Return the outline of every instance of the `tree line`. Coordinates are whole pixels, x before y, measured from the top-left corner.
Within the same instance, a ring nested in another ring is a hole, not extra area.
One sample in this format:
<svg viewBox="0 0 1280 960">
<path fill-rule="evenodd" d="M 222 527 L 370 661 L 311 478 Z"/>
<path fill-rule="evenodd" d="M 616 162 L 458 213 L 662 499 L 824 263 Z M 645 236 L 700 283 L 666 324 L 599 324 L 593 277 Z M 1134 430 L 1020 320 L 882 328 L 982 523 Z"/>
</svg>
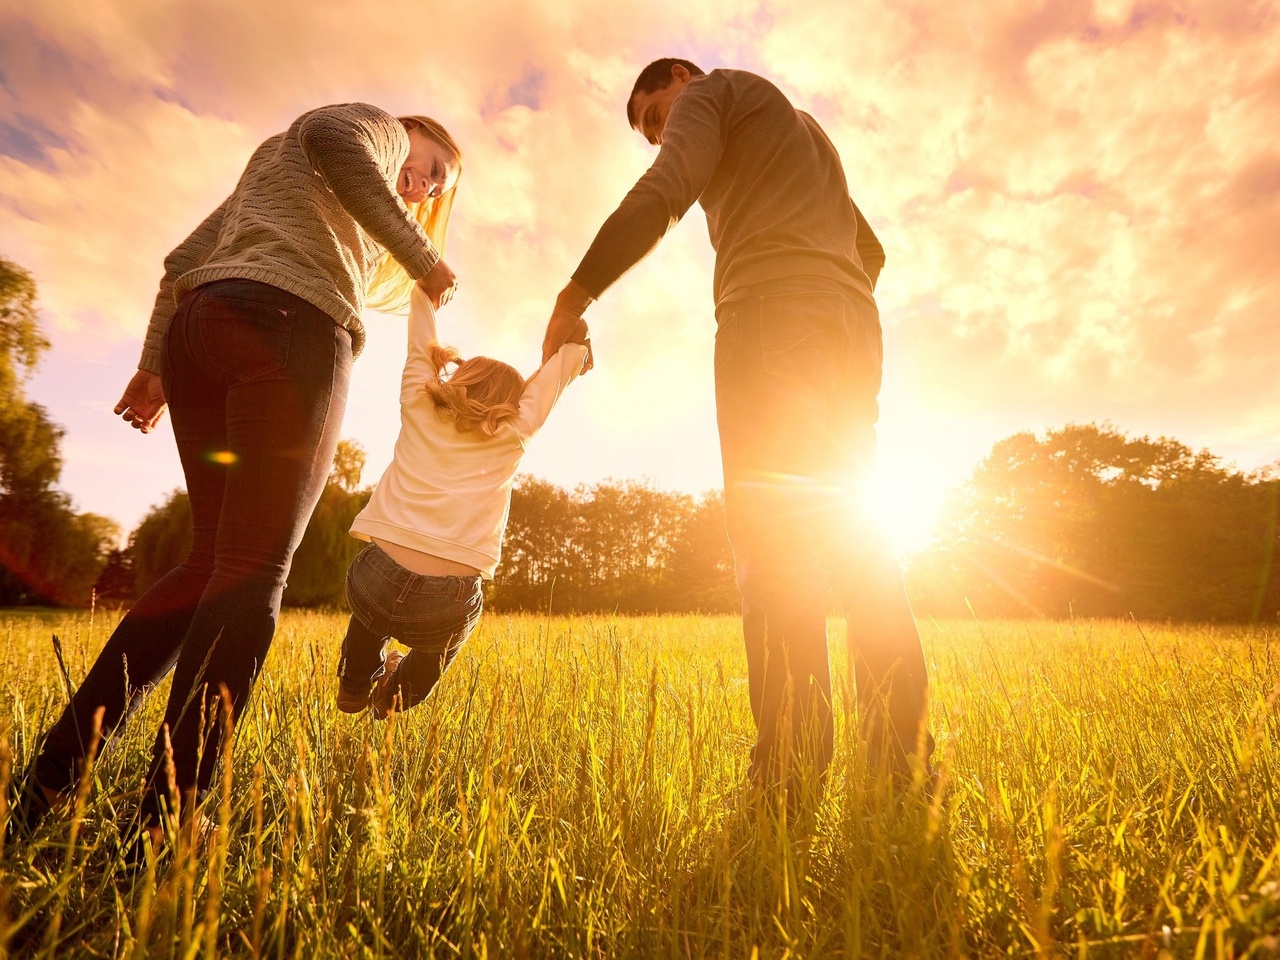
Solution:
<svg viewBox="0 0 1280 960">
<path fill-rule="evenodd" d="M 998 617 L 1133 616 L 1156 620 L 1274 622 L 1280 614 L 1280 468 L 1245 473 L 1170 438 L 1129 437 L 1108 424 L 1086 424 L 1012 436 L 998 442 L 948 504 L 931 545 L 906 561 L 908 591 L 918 615 Z M 490 609 L 568 612 L 726 612 L 738 609 L 731 554 L 724 529 L 722 496 L 714 492 L 696 497 L 633 481 L 610 481 L 569 490 L 525 476 L 515 486 L 501 565 L 486 594 Z M 24 390 L 48 342 L 40 332 L 35 284 L 25 271 L 0 257 L 0 605 L 129 603 L 182 559 L 190 545 L 190 507 L 184 492 L 174 491 L 148 513 L 119 550 L 117 526 L 105 517 L 78 512 L 58 486 L 62 430 Z M 331 475 L 294 559 L 284 602 L 299 606 L 343 606 L 346 566 L 363 545 L 347 533 L 372 491 L 361 483 L 364 453 L 350 441 L 340 444 Z"/>
<path fill-rule="evenodd" d="M 918 615 L 1000 617 L 1124 617 L 1184 621 L 1275 622 L 1280 612 L 1280 556 L 1277 519 L 1280 506 L 1280 475 L 1271 469 L 1249 474 L 1225 466 L 1213 455 L 1168 439 L 1130 438 L 1104 424 L 1066 426 L 1039 436 L 1025 432 L 999 442 L 950 501 L 931 545 L 906 560 L 907 588 Z M 694 497 L 633 481 L 611 481 L 567 490 L 538 478 L 521 477 L 514 490 L 502 561 L 486 595 L 490 609 L 568 612 L 728 612 L 738 609 L 731 554 L 724 528 L 721 494 Z M 342 605 L 345 567 L 363 545 L 348 535 L 349 526 L 372 492 L 358 483 L 364 454 L 346 441 L 297 554 L 284 599 L 295 606 Z M 135 590 L 141 591 L 181 559 L 189 543 L 189 512 L 183 492 L 175 492 L 141 522 L 123 556 L 133 569 Z"/>
<path fill-rule="evenodd" d="M 1207 450 L 1197 451 L 1173 439 L 1131 438 L 1107 424 L 1069 425 L 1040 435 L 1024 432 L 999 441 L 949 503 L 930 549 L 915 557 L 907 583 L 917 610 L 939 615 L 976 613 L 980 617 L 1027 615 L 1117 617 L 1183 621 L 1275 622 L 1280 614 L 1280 556 L 1277 519 L 1280 502 L 1280 472 L 1274 467 L 1247 473 L 1226 465 Z"/>
<path fill-rule="evenodd" d="M 69 496 L 57 487 L 62 467 L 60 448 L 63 431 L 43 407 L 26 396 L 26 384 L 49 345 L 39 326 L 36 283 L 25 270 L 0 256 L 0 607 L 21 604 L 78 604 L 86 601 L 119 533 L 117 525 L 106 517 L 76 511 Z"/>
<path fill-rule="evenodd" d="M 493 582 L 487 585 L 486 604 L 494 610 L 553 610 L 557 612 L 723 612 L 737 608 L 731 555 L 723 530 L 721 498 L 716 493 L 697 498 L 632 481 L 606 482 L 569 491 L 536 478 L 522 477 L 515 486 L 502 559 Z M 348 534 L 351 523 L 370 498 L 372 488 L 358 486 L 365 455 L 355 443 L 343 441 L 327 484 L 294 559 L 283 601 L 294 606 L 342 606 L 347 565 L 365 545 Z M 128 603 L 182 560 L 190 546 L 190 504 L 184 491 L 175 491 L 146 515 L 129 539 L 127 548 L 113 557 L 98 584 L 99 601 Z"/>
</svg>

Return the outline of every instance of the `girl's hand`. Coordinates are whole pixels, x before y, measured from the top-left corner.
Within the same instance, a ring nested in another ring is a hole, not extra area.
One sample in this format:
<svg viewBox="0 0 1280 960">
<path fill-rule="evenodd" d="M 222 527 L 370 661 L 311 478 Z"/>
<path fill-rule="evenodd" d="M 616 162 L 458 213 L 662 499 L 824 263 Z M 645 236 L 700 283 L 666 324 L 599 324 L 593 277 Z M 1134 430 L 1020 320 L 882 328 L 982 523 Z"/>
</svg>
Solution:
<svg viewBox="0 0 1280 960">
<path fill-rule="evenodd" d="M 593 352 L 588 325 L 585 320 L 580 319 L 578 326 L 565 342 L 577 343 L 586 347 L 586 352 L 581 369 L 579 374 L 585 374 L 593 368 L 594 364 Z"/>
<path fill-rule="evenodd" d="M 133 427 L 145 434 L 151 432 L 159 422 L 167 405 L 160 378 L 157 374 L 143 370 L 138 370 L 131 379 L 114 411 Z"/>
<path fill-rule="evenodd" d="M 450 301 L 457 290 L 457 279 L 454 273 L 441 258 L 435 265 L 430 272 L 417 281 L 435 308 L 439 309 Z"/>
</svg>

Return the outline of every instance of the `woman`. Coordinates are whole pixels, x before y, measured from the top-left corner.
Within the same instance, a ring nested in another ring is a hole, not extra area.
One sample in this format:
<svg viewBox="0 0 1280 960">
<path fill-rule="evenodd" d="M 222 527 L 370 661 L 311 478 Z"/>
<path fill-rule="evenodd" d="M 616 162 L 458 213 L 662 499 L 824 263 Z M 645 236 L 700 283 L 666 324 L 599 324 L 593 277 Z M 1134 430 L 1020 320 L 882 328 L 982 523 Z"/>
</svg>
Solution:
<svg viewBox="0 0 1280 960">
<path fill-rule="evenodd" d="M 454 275 L 440 257 L 461 162 L 460 150 L 442 126 L 425 117 L 397 118 L 366 104 L 342 104 L 311 111 L 257 148 L 233 193 L 168 258 L 138 368 L 114 412 L 145 434 L 154 427 L 168 404 L 191 502 L 195 540 L 187 559 L 153 586 L 122 620 L 44 744 L 20 808 L 29 826 L 71 794 L 93 739 L 98 710 L 102 737 L 109 740 L 146 691 L 174 668 L 173 684 L 142 805 L 142 825 L 158 839 L 161 810 L 179 799 L 190 810 L 207 791 L 220 750 L 224 702 L 238 717 L 271 644 L 289 564 L 326 481 L 339 436 L 352 360 L 364 344 L 363 307 L 401 308 L 416 283 L 437 307 L 457 290 Z"/>
</svg>

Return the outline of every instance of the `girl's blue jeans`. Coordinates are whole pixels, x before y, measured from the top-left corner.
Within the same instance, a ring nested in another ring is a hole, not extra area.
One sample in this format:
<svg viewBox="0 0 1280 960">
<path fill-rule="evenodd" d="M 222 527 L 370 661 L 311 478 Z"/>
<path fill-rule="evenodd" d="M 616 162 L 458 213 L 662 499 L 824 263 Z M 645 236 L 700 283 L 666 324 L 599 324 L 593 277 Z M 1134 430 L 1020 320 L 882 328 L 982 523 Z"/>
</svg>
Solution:
<svg viewBox="0 0 1280 960">
<path fill-rule="evenodd" d="M 351 561 L 345 588 L 352 613 L 342 649 L 338 672 L 344 688 L 356 694 L 367 693 L 374 678 L 382 673 L 386 643 L 394 638 L 410 648 L 388 683 L 399 692 L 402 710 L 426 699 L 478 621 L 482 611 L 483 596 L 480 576 L 426 576 L 404 569 L 373 542 Z"/>
</svg>

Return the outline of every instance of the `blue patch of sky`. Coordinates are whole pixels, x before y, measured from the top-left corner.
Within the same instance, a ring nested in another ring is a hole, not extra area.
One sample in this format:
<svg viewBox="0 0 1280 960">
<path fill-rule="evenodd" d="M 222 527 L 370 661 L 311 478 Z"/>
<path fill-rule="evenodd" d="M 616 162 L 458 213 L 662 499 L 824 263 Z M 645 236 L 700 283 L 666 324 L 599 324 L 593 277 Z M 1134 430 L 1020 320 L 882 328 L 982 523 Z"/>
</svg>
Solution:
<svg viewBox="0 0 1280 960">
<path fill-rule="evenodd" d="M 157 100 L 175 105 L 193 113 L 197 112 L 192 103 L 178 91 L 170 87 L 152 86 L 152 93 Z"/>
<path fill-rule="evenodd" d="M 526 68 L 517 81 L 500 93 L 495 92 L 487 96 L 481 108 L 481 116 L 486 120 L 514 106 L 523 106 L 535 111 L 540 109 L 545 96 L 547 76 L 545 71 L 530 66 Z"/>
<path fill-rule="evenodd" d="M 9 157 L 25 164 L 43 169 L 50 169 L 52 165 L 49 155 L 50 150 L 64 148 L 68 145 L 65 140 L 51 129 L 38 121 L 21 115 L 0 120 L 0 156 Z"/>
<path fill-rule="evenodd" d="M 506 93 L 506 102 L 505 106 L 522 105 L 534 110 L 539 109 L 545 93 L 546 83 L 546 75 L 544 71 L 529 68 L 517 82 L 509 87 Z"/>
</svg>

